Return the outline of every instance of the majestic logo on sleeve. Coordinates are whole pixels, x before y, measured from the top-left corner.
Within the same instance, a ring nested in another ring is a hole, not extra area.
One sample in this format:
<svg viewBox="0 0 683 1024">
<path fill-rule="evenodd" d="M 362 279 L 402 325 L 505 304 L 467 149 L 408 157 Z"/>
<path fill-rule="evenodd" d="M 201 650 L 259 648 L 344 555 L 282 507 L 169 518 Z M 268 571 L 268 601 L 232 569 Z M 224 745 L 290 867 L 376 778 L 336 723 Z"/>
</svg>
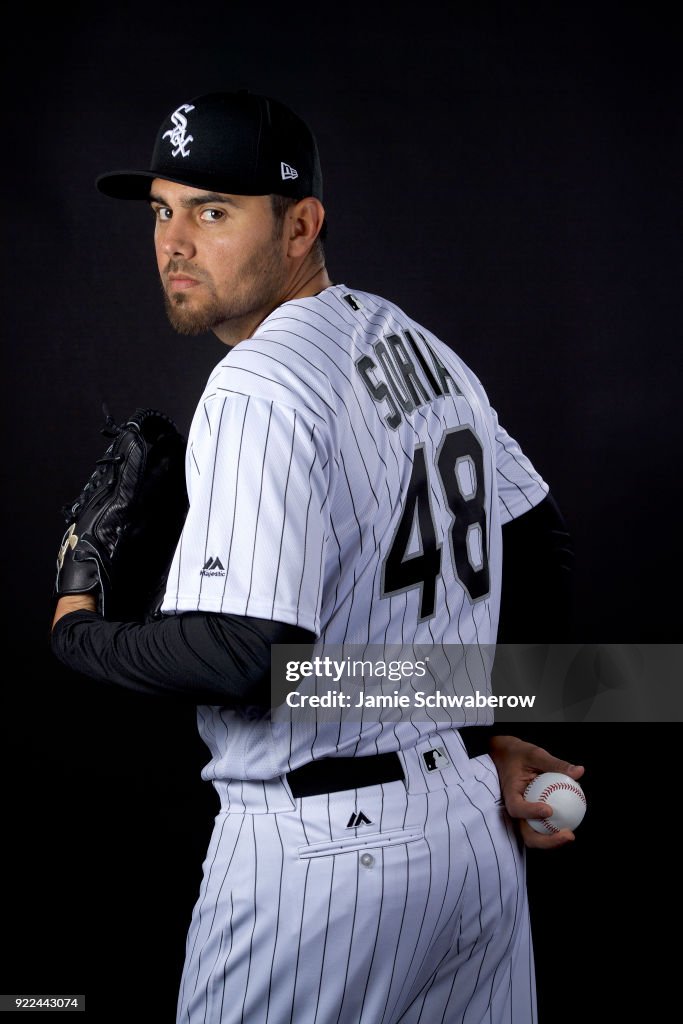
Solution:
<svg viewBox="0 0 683 1024">
<path fill-rule="evenodd" d="M 203 567 L 200 571 L 200 575 L 205 576 L 226 576 L 225 568 L 218 557 L 209 557 Z"/>
<path fill-rule="evenodd" d="M 169 137 L 170 143 L 174 148 L 172 154 L 175 158 L 179 154 L 186 158 L 189 154 L 189 143 L 193 141 L 193 135 L 186 135 L 187 125 L 187 119 L 184 115 L 195 109 L 193 105 L 183 104 L 170 116 L 175 127 L 163 133 L 163 138 Z"/>
</svg>

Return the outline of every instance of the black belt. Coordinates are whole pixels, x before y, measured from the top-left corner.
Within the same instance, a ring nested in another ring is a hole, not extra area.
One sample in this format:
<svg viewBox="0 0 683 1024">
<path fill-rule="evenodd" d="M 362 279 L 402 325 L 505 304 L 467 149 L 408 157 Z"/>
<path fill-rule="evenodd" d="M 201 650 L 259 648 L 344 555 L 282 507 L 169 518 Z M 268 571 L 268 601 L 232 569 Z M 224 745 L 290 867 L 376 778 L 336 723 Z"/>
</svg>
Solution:
<svg viewBox="0 0 683 1024">
<path fill-rule="evenodd" d="M 294 798 L 317 795 L 397 781 L 406 781 L 399 755 L 393 752 L 369 756 L 347 757 L 332 757 L 311 761 L 287 773 L 286 777 Z M 462 729 L 461 736 L 471 758 L 480 753 L 469 734 L 472 730 Z M 434 736 L 434 743 L 438 741 L 438 736 Z"/>
<path fill-rule="evenodd" d="M 311 761 L 287 773 L 286 777 L 292 793 L 295 798 L 360 788 L 405 779 L 401 760 L 395 752 L 370 756 L 348 757 L 332 757 Z"/>
</svg>

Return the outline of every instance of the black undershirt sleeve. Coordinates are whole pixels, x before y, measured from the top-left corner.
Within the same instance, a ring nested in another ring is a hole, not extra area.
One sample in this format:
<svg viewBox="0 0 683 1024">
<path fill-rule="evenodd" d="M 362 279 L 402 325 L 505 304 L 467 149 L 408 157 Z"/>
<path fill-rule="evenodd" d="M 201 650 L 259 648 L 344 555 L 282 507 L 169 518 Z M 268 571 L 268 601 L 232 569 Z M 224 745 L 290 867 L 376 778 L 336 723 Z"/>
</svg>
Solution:
<svg viewBox="0 0 683 1024">
<path fill-rule="evenodd" d="M 110 622 L 91 612 L 74 612 L 62 617 L 51 633 L 52 652 L 65 666 L 86 676 L 148 694 L 172 695 L 200 703 L 234 706 L 256 705 L 270 707 L 270 660 L 272 644 L 312 644 L 315 636 L 304 629 L 270 620 L 198 612 L 181 614 L 146 624 Z M 573 547 L 565 521 L 554 499 L 549 495 L 533 509 L 503 526 L 503 575 L 499 643 L 526 642 L 564 642 L 570 639 Z M 463 730 L 471 757 L 486 751 L 490 735 L 521 731 L 502 724 Z"/>
<path fill-rule="evenodd" d="M 549 493 L 540 503 L 502 527 L 503 565 L 501 603 L 497 644 L 528 643 L 565 643 L 573 641 L 573 580 L 574 546 L 567 524 L 553 496 Z M 492 735 L 512 734 L 533 743 L 538 743 L 534 729 L 501 723 L 496 725 L 462 729 L 462 735 L 471 757 L 487 752 L 489 739 Z"/>
<path fill-rule="evenodd" d="M 502 526 L 503 549 L 502 588 L 497 643 L 565 643 L 573 641 L 573 584 L 574 546 L 567 524 L 553 496 L 549 495 L 532 509 Z"/>
<path fill-rule="evenodd" d="M 196 704 L 213 704 L 231 707 L 250 705 L 270 708 L 270 661 L 272 644 L 313 644 L 314 634 L 295 626 L 257 618 L 196 612 L 171 616 L 146 624 L 106 621 L 93 612 L 77 611 L 62 616 L 51 633 L 51 647 L 54 655 L 69 668 L 85 676 L 147 694 L 168 695 L 187 699 Z"/>
</svg>

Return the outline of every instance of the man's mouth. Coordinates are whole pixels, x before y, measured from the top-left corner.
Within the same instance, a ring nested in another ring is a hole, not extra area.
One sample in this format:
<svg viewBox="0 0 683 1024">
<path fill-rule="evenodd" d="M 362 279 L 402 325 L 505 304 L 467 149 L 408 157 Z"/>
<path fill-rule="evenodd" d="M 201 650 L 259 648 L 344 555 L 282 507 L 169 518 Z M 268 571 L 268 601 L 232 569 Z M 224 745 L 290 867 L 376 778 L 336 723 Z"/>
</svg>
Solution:
<svg viewBox="0 0 683 1024">
<path fill-rule="evenodd" d="M 169 274 L 167 277 L 169 291 L 174 292 L 187 290 L 199 285 L 200 283 L 197 279 L 181 274 Z"/>
</svg>

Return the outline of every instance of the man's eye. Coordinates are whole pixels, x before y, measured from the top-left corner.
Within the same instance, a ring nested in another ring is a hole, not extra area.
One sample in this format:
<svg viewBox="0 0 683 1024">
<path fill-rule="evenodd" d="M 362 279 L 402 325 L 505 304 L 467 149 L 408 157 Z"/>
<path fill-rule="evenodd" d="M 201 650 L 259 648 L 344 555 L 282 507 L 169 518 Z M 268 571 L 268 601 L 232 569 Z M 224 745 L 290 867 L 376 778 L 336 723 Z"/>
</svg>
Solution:
<svg viewBox="0 0 683 1024">
<path fill-rule="evenodd" d="M 160 221 L 167 221 L 171 219 L 171 211 L 167 208 L 162 207 L 153 208 L 156 218 Z"/>
<path fill-rule="evenodd" d="M 201 219 L 211 222 L 216 222 L 224 217 L 224 211 L 219 209 L 211 208 L 204 209 L 201 214 Z"/>
</svg>

